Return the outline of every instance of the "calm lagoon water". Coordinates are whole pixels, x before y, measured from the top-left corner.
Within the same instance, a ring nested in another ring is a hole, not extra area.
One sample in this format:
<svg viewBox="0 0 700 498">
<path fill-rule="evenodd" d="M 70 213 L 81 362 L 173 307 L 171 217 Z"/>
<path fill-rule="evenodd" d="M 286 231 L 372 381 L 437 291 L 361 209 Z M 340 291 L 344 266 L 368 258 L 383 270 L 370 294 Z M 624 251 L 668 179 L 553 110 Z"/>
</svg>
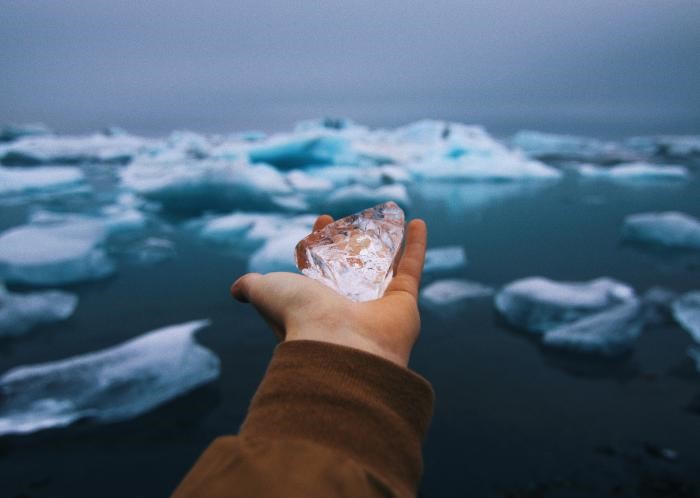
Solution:
<svg viewBox="0 0 700 498">
<path fill-rule="evenodd" d="M 423 310 L 423 330 L 412 359 L 412 367 L 432 382 L 437 395 L 434 418 L 425 449 L 425 471 L 421 497 L 489 496 L 700 496 L 700 377 L 686 353 L 691 337 L 674 324 L 649 325 L 632 354 L 607 361 L 543 350 L 531 337 L 507 328 L 494 312 L 490 298 L 471 301 L 452 313 Z M 161 326 L 210 317 L 212 325 L 198 334 L 199 341 L 222 358 L 221 378 L 134 420 L 101 426 L 85 423 L 31 435 L 0 438 L 0 497 L 167 496 L 212 438 L 236 431 L 276 344 L 272 334 L 251 308 L 231 301 L 228 285 L 246 270 L 246 261 L 224 248 L 204 244 L 187 231 L 177 229 L 180 220 L 170 219 L 156 230 L 176 243 L 177 257 L 155 264 L 141 264 L 121 253 L 119 273 L 104 281 L 67 287 L 81 296 L 76 314 L 66 322 L 44 327 L 13 341 L 0 342 L 0 372 L 19 365 L 54 360 L 107 347 Z M 639 293 L 656 284 L 680 291 L 700 288 L 700 257 L 696 254 L 649 250 L 621 243 L 619 234 L 624 215 L 642 211 L 679 210 L 700 218 L 700 184 L 696 168 L 691 182 L 626 186 L 568 178 L 558 183 L 536 187 L 529 184 L 418 184 L 410 189 L 413 205 L 408 214 L 428 221 L 430 246 L 462 245 L 470 264 L 451 275 L 497 286 L 525 276 L 539 275 L 559 280 L 586 280 L 607 275 L 632 285 Z M 0 230 L 23 222 L 32 206 L 81 206 L 92 201 L 80 197 L 1 207 Z M 110 191 L 113 180 L 109 167 L 84 166 L 99 190 Z M 679 454 L 675 462 L 660 458 L 660 448 L 671 448 Z"/>
</svg>

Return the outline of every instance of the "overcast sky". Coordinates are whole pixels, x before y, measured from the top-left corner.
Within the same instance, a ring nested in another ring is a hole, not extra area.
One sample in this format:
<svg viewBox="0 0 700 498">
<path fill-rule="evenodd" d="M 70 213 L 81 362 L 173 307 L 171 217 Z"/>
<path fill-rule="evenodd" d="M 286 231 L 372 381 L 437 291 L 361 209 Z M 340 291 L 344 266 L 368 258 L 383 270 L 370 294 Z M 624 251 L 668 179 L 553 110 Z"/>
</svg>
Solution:
<svg viewBox="0 0 700 498">
<path fill-rule="evenodd" d="M 62 132 L 90 131 L 113 123 L 138 132 L 154 133 L 184 128 L 206 131 L 288 128 L 297 119 L 327 115 L 347 116 L 372 125 L 393 125 L 428 116 L 484 124 L 498 134 L 524 127 L 596 134 L 700 131 L 700 1 L 545 0 L 493 0 L 481 2 L 434 0 L 320 0 L 200 0 L 194 1 L 0 0 L 0 122 L 42 121 Z"/>
</svg>

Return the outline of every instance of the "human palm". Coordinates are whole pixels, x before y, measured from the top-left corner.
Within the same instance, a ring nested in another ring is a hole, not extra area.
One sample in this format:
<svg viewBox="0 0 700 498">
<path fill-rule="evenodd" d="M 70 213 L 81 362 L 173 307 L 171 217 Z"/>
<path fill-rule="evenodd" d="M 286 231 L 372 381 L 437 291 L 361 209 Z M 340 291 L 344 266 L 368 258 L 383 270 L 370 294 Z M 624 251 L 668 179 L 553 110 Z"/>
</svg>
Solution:
<svg viewBox="0 0 700 498">
<path fill-rule="evenodd" d="M 352 301 L 314 280 L 299 274 L 280 272 L 265 274 L 249 273 L 238 279 L 231 287 L 231 293 L 238 301 L 251 303 L 270 325 L 281 340 L 312 340 L 332 343 L 357 349 L 379 356 L 403 366 L 407 366 L 412 347 L 418 336 L 420 328 L 420 318 L 417 305 L 417 297 L 426 249 L 427 230 L 423 220 L 413 220 L 408 224 L 405 250 L 399 262 L 396 273 L 382 298 L 360 303 Z M 322 215 L 316 221 L 313 231 L 319 230 L 334 220 L 329 215 Z"/>
</svg>

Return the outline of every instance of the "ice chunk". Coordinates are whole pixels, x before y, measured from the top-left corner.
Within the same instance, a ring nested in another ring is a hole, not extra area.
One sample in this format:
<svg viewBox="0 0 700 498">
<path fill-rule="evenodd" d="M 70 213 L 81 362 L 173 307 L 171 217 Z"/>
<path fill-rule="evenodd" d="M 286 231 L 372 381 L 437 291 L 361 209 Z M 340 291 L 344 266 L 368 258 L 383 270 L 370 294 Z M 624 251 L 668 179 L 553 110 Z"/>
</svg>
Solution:
<svg viewBox="0 0 700 498">
<path fill-rule="evenodd" d="M 194 333 L 209 324 L 209 320 L 199 320 L 171 326 L 152 331 L 121 344 L 107 349 L 58 361 L 14 368 L 0 377 L 0 435 L 29 433 L 43 429 L 63 427 L 82 419 L 105 423 L 133 418 L 197 387 L 212 381 L 219 376 L 220 362 L 216 355 L 195 341 Z"/>
<path fill-rule="evenodd" d="M 369 204 L 379 204 L 389 201 L 393 201 L 405 208 L 409 207 L 411 203 L 406 187 L 400 184 L 393 184 L 384 186 L 374 189 L 360 185 L 354 185 L 340 188 L 328 196 L 323 206 L 325 210 L 335 215 L 351 212 L 356 212 Z"/>
<path fill-rule="evenodd" d="M 558 282 L 540 277 L 531 277 L 512 282 L 499 291 L 495 299 L 495 305 L 497 309 L 511 325 L 535 333 L 541 333 L 557 326 L 575 321 L 583 317 L 603 311 L 620 304 L 632 301 L 635 297 L 633 289 L 626 285 L 608 278 L 600 278 L 586 282 Z"/>
<path fill-rule="evenodd" d="M 411 173 L 406 169 L 402 167 L 393 165 L 371 166 L 339 166 L 312 167 L 305 170 L 307 175 L 329 181 L 336 187 L 342 187 L 357 184 L 372 188 L 377 188 L 384 185 L 400 183 L 405 184 L 412 182 Z"/>
<path fill-rule="evenodd" d="M 295 191 L 309 193 L 326 192 L 333 189 L 334 183 L 330 180 L 322 177 L 310 175 L 301 170 L 293 170 L 288 173 L 286 177 L 287 181 Z"/>
<path fill-rule="evenodd" d="M 614 356 L 622 354 L 630 350 L 641 333 L 644 325 L 644 320 L 641 305 L 635 298 L 630 301 L 593 315 L 582 318 L 572 323 L 565 323 L 547 331 L 543 337 L 543 345 L 583 353 L 607 356 Z"/>
<path fill-rule="evenodd" d="M 623 164 L 612 167 L 601 167 L 588 164 L 580 165 L 577 170 L 579 174 L 587 178 L 606 179 L 621 182 L 634 182 L 666 180 L 685 180 L 689 179 L 689 174 L 686 167 L 674 165 L 663 165 L 637 162 L 633 163 Z"/>
<path fill-rule="evenodd" d="M 466 155 L 453 158 L 429 160 L 407 164 L 408 170 L 418 179 L 445 181 L 453 180 L 468 181 L 510 181 L 531 179 L 536 180 L 555 180 L 563 177 L 561 172 L 540 162 L 526 159 L 510 152 L 495 154 L 485 157 Z"/>
<path fill-rule="evenodd" d="M 10 142 L 21 138 L 33 136 L 42 136 L 51 134 L 51 130 L 42 123 L 29 123 L 31 124 L 15 125 L 8 125 L 0 129 L 0 142 Z"/>
<path fill-rule="evenodd" d="M 274 138 L 266 143 L 250 148 L 249 156 L 251 163 L 266 163 L 281 169 L 291 169 L 320 164 L 337 164 L 341 163 L 354 164 L 357 160 L 356 156 L 351 150 L 349 141 L 342 136 L 328 135 L 316 135 L 306 136 L 300 136 L 280 137 Z"/>
<path fill-rule="evenodd" d="M 127 134 L 110 136 L 102 134 L 95 134 L 86 136 L 57 136 L 53 135 L 23 138 L 0 148 L 0 162 L 7 165 L 34 165 L 47 163 L 60 164 L 95 163 L 125 163 L 144 149 L 149 142 L 145 139 Z"/>
<path fill-rule="evenodd" d="M 642 213 L 630 215 L 625 218 L 621 236 L 626 240 L 676 248 L 700 249 L 700 220 L 683 213 L 670 211 L 671 212 L 662 212 Z"/>
<path fill-rule="evenodd" d="M 671 307 L 673 316 L 682 327 L 689 332 L 695 341 L 700 345 L 700 291 L 692 291 L 683 295 L 674 301 Z"/>
<path fill-rule="evenodd" d="M 434 306 L 449 305 L 469 299 L 489 296 L 493 294 L 494 289 L 479 283 L 456 279 L 444 279 L 435 281 L 424 288 L 420 294 L 421 300 L 426 304 Z"/>
<path fill-rule="evenodd" d="M 252 165 L 238 161 L 203 160 L 182 163 L 134 162 L 121 172 L 121 180 L 123 186 L 162 204 L 166 209 L 183 212 L 199 212 L 207 210 L 228 210 L 236 208 L 259 209 L 279 208 L 278 198 L 293 194 L 293 190 L 283 175 L 268 165 Z"/>
<path fill-rule="evenodd" d="M 463 248 L 459 246 L 447 246 L 445 247 L 431 248 L 426 251 L 424 267 L 424 272 L 429 272 L 447 270 L 452 270 L 464 267 L 467 263 L 467 259 L 466 254 Z"/>
<path fill-rule="evenodd" d="M 606 142 L 591 138 L 577 136 L 546 133 L 534 131 L 520 131 L 512 138 L 512 144 L 530 156 L 542 159 L 557 160 L 592 161 L 600 163 L 615 162 L 633 159 L 635 155 L 620 145 L 610 142 Z"/>
<path fill-rule="evenodd" d="M 59 167 L 7 168 L 0 166 L 0 196 L 40 192 L 54 192 L 68 189 L 72 189 L 78 186 L 84 185 L 84 174 L 79 168 L 71 167 Z"/>
<path fill-rule="evenodd" d="M 0 338 L 22 334 L 41 324 L 64 320 L 72 315 L 78 303 L 78 297 L 71 293 L 60 291 L 49 291 L 26 293 L 12 293 L 6 290 L 4 285 L 0 282 Z"/>
<path fill-rule="evenodd" d="M 391 280 L 403 244 L 404 228 L 404 213 L 395 202 L 387 202 L 333 222 L 303 238 L 296 246 L 295 253 L 297 266 L 304 275 L 318 281 L 354 301 L 366 301 L 382 297 Z"/>
<path fill-rule="evenodd" d="M 644 154 L 665 157 L 688 158 L 696 157 L 700 156 L 700 135 L 689 135 L 685 136 L 665 136 L 635 137 L 631 138 L 626 141 L 627 146 Z"/>
<path fill-rule="evenodd" d="M 297 270 L 294 259 L 294 249 L 299 240 L 308 235 L 311 230 L 311 226 L 307 229 L 297 228 L 288 229 L 275 237 L 267 239 L 259 249 L 254 252 L 249 260 L 248 269 L 251 272 L 266 273 L 279 271 L 290 272 L 296 272 Z"/>
</svg>

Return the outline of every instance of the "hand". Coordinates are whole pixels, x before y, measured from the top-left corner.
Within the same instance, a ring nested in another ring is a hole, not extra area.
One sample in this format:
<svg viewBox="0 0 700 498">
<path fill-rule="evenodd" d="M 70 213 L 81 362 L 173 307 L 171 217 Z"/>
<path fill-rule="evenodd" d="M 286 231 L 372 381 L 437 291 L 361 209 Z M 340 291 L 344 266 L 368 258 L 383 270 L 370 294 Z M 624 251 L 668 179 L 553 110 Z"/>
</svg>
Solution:
<svg viewBox="0 0 700 498">
<path fill-rule="evenodd" d="M 354 302 L 318 282 L 300 274 L 281 272 L 265 274 L 249 273 L 238 279 L 231 287 L 231 293 L 238 301 L 251 303 L 274 330 L 281 340 L 314 340 L 346 346 L 377 355 L 402 366 L 407 366 L 411 350 L 420 332 L 420 318 L 417 305 L 418 290 L 425 256 L 427 233 L 425 222 L 417 219 L 408 223 L 405 250 L 399 262 L 396 273 L 382 298 L 362 303 Z M 317 231 L 333 221 L 329 215 L 322 215 L 317 220 L 312 230 Z"/>
</svg>

